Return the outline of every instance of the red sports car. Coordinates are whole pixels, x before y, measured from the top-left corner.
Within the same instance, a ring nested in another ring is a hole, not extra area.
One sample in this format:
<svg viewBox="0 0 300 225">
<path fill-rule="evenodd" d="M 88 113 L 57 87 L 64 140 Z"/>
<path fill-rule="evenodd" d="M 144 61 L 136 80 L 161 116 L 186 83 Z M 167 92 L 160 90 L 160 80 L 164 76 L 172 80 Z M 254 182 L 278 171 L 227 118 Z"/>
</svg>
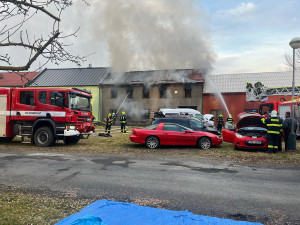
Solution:
<svg viewBox="0 0 300 225">
<path fill-rule="evenodd" d="M 221 137 L 211 133 L 200 131 L 194 131 L 186 127 L 177 124 L 167 123 L 162 123 L 143 128 L 136 128 L 132 129 L 132 133 L 130 136 L 130 140 L 133 142 L 145 144 L 148 148 L 152 148 L 152 149 L 156 148 L 160 145 L 190 145 L 197 146 L 201 148 L 206 149 L 210 148 L 211 146 L 220 145 L 222 141 Z"/>
<path fill-rule="evenodd" d="M 267 131 L 265 124 L 262 123 L 261 118 L 262 118 L 260 114 L 252 112 L 247 113 L 245 112 L 238 115 L 238 122 L 236 127 L 230 123 L 225 123 L 225 127 L 222 131 L 223 141 L 230 142 L 235 144 L 235 149 L 263 149 L 267 148 L 267 141 L 266 137 Z"/>
</svg>

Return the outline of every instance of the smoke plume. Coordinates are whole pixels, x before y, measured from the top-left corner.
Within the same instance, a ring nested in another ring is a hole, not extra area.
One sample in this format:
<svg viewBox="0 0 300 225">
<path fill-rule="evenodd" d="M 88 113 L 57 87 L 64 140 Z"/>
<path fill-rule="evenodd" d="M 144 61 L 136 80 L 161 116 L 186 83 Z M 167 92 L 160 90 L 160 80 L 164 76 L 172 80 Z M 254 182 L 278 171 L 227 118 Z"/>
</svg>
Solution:
<svg viewBox="0 0 300 225">
<path fill-rule="evenodd" d="M 93 38 L 93 43 L 101 42 L 105 41 L 111 68 L 116 72 L 171 69 L 200 69 L 204 73 L 212 69 L 212 65 L 215 59 L 215 55 L 212 50 L 209 39 L 208 31 L 206 26 L 207 22 L 206 14 L 199 6 L 198 1 L 188 0 L 112 0 L 94 1 L 90 4 L 94 9 L 90 14 L 94 21 L 89 25 L 90 33 Z"/>
</svg>

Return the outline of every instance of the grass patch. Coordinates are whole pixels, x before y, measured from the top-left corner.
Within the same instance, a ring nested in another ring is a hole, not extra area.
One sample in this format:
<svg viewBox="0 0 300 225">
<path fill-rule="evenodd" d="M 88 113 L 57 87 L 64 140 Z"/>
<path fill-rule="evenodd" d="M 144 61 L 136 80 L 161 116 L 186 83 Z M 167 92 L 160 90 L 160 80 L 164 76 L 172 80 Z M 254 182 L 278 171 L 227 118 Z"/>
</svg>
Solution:
<svg viewBox="0 0 300 225">
<path fill-rule="evenodd" d="M 86 206 L 92 202 L 88 200 L 75 200 L 68 198 L 49 197 L 44 194 L 29 193 L 25 193 L 20 191 L 10 190 L 4 189 L 4 187 L 0 187 L 0 223 L 3 225 L 13 225 L 30 224 L 34 225 L 47 224 L 54 224 L 58 222 L 64 218 L 75 213 L 79 211 Z"/>
<path fill-rule="evenodd" d="M 37 147 L 31 144 L 21 144 L 19 138 L 15 138 L 11 143 L 2 143 L 0 146 L 0 150 L 26 150 L 62 152 L 71 153 L 79 153 L 94 154 L 103 153 L 121 155 L 132 154 L 130 155 L 141 156 L 162 155 L 178 157 L 210 158 L 213 159 L 224 160 L 242 163 L 252 163 L 256 164 L 263 163 L 284 164 L 288 164 L 291 166 L 300 166 L 300 140 L 297 140 L 297 145 L 298 147 L 297 152 L 289 153 L 291 152 L 280 152 L 276 154 L 265 154 L 264 151 L 250 151 L 234 150 L 233 144 L 224 142 L 221 146 L 217 146 L 207 150 L 199 149 L 195 147 L 169 146 L 162 146 L 155 150 L 146 148 L 145 145 L 134 143 L 129 140 L 130 133 L 123 134 L 119 132 L 119 127 L 113 127 L 112 137 L 103 137 L 91 135 L 89 139 L 80 140 L 78 144 L 74 145 L 67 145 L 60 141 L 55 144 L 55 146 L 44 148 Z M 103 127 L 97 127 L 97 134 L 104 131 Z"/>
</svg>

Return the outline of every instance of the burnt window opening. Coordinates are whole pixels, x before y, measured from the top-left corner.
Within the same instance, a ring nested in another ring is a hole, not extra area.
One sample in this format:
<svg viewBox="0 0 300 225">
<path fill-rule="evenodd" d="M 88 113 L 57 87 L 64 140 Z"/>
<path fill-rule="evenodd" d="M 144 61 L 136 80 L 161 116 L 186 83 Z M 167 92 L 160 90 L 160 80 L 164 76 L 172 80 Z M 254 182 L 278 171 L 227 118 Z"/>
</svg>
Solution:
<svg viewBox="0 0 300 225">
<path fill-rule="evenodd" d="M 31 105 L 31 106 L 34 105 L 34 91 L 20 91 L 20 104 Z"/>
<path fill-rule="evenodd" d="M 117 98 L 117 89 L 116 88 L 112 88 L 111 91 L 111 97 L 112 99 Z"/>
<path fill-rule="evenodd" d="M 126 90 L 126 94 L 128 95 L 127 99 L 128 98 L 132 99 L 133 97 L 133 88 L 132 87 L 128 87 Z"/>
<path fill-rule="evenodd" d="M 149 94 L 150 92 L 148 88 L 144 87 L 143 88 L 143 98 L 149 98 L 150 95 Z"/>
<path fill-rule="evenodd" d="M 190 84 L 187 84 L 184 86 L 185 98 L 191 98 L 192 96 L 191 95 L 192 89 Z"/>
<path fill-rule="evenodd" d="M 167 85 L 160 85 L 159 90 L 160 98 L 166 98 Z"/>
</svg>

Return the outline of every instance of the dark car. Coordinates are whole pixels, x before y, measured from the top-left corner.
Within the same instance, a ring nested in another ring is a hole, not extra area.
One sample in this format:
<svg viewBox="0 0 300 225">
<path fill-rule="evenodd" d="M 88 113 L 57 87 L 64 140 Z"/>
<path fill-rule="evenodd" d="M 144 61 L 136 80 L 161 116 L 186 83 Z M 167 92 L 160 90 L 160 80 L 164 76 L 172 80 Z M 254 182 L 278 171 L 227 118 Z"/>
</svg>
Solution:
<svg viewBox="0 0 300 225">
<path fill-rule="evenodd" d="M 173 123 L 181 125 L 189 128 L 195 131 L 203 131 L 212 133 L 216 135 L 221 135 L 221 133 L 216 129 L 209 127 L 205 127 L 200 120 L 197 119 L 192 117 L 193 118 L 175 117 L 166 117 L 164 118 L 157 118 L 154 122 L 153 120 L 153 124 L 164 123 Z"/>
</svg>

